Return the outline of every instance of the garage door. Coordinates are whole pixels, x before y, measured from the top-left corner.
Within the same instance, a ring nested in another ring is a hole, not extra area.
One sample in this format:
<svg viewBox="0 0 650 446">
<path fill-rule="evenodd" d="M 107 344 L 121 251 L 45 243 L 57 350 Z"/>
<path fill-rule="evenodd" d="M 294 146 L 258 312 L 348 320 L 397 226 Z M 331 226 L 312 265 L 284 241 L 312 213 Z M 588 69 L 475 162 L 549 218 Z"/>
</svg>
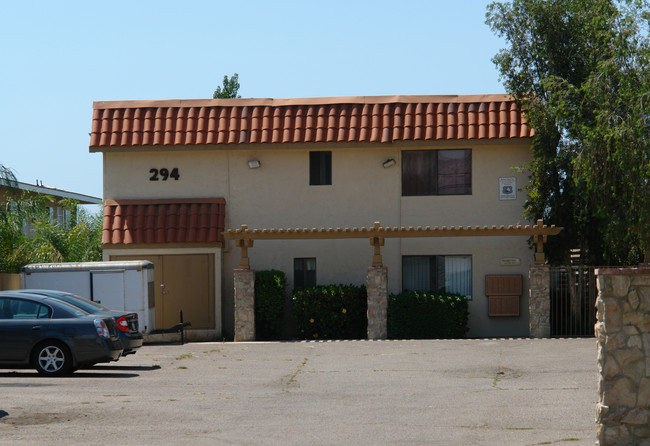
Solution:
<svg viewBox="0 0 650 446">
<path fill-rule="evenodd" d="M 148 260 L 154 264 L 155 299 L 156 329 L 172 327 L 179 322 L 181 310 L 185 322 L 190 322 L 192 328 L 201 329 L 215 329 L 215 311 L 214 254 L 188 254 L 186 255 L 128 255 L 110 256 L 110 260 Z"/>
</svg>

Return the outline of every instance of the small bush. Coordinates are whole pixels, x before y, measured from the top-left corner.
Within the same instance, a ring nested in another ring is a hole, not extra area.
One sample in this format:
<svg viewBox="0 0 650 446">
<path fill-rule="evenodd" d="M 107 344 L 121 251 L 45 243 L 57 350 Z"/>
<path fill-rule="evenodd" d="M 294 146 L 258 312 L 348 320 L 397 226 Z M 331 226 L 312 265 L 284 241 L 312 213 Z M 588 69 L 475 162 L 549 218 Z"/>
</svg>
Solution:
<svg viewBox="0 0 650 446">
<path fill-rule="evenodd" d="M 279 339 L 282 326 L 281 327 L 283 313 L 286 281 L 286 277 L 284 272 L 276 270 L 267 270 L 265 271 L 256 271 L 255 276 L 255 322 L 256 338 L 260 340 L 268 340 Z"/>
<path fill-rule="evenodd" d="M 367 295 L 365 286 L 345 285 L 329 285 L 294 289 L 293 302 L 298 337 L 304 339 L 365 339 L 367 335 Z"/>
<path fill-rule="evenodd" d="M 430 292 L 414 292 L 407 291 L 389 296 L 388 323 L 388 334 L 391 339 L 438 339 L 463 338 L 468 329 L 468 303 L 467 298 L 456 294 L 434 294 Z"/>
</svg>

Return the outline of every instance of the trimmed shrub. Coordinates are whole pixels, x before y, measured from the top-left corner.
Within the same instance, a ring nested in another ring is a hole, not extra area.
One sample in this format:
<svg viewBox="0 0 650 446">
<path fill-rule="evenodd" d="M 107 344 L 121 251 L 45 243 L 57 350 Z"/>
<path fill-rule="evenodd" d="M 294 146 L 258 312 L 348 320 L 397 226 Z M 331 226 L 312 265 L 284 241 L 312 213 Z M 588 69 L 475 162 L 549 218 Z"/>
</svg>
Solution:
<svg viewBox="0 0 650 446">
<path fill-rule="evenodd" d="M 388 321 L 388 336 L 392 339 L 440 339 L 463 338 L 468 329 L 468 303 L 467 298 L 456 294 L 434 294 L 430 292 L 418 292 L 407 291 L 389 296 Z"/>
<path fill-rule="evenodd" d="M 260 340 L 270 340 L 279 339 L 281 333 L 286 281 L 286 277 L 284 272 L 276 270 L 264 270 L 255 272 L 255 322 L 256 338 Z"/>
<path fill-rule="evenodd" d="M 297 330 L 297 336 L 302 339 L 365 339 L 367 335 L 367 294 L 365 286 L 345 285 L 330 285 L 313 287 L 297 288 L 294 292 L 292 299 Z"/>
</svg>

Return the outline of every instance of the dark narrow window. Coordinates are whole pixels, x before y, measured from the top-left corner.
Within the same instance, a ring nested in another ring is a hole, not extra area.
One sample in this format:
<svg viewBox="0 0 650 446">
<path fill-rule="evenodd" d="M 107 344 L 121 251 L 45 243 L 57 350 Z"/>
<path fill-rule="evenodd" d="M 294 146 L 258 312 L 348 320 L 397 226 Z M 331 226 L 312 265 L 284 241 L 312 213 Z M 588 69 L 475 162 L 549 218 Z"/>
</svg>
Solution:
<svg viewBox="0 0 650 446">
<path fill-rule="evenodd" d="M 404 151 L 402 157 L 402 195 L 406 196 L 427 195 L 437 195 L 436 168 L 436 151 L 428 150 L 421 151 Z"/>
<path fill-rule="evenodd" d="M 294 258 L 294 287 L 307 287 L 316 286 L 316 258 Z"/>
<path fill-rule="evenodd" d="M 471 194 L 471 150 L 437 150 L 438 158 L 437 162 L 438 166 L 437 178 L 439 195 L 466 195 Z"/>
<path fill-rule="evenodd" d="M 471 149 L 446 149 L 444 150 L 430 150 L 402 151 L 402 196 L 451 195 L 471 195 Z"/>
<path fill-rule="evenodd" d="M 402 286 L 403 290 L 457 293 L 471 299 L 472 293 L 472 258 L 468 255 L 447 255 L 443 256 L 402 256 Z"/>
<path fill-rule="evenodd" d="M 309 152 L 310 170 L 310 185 L 332 185 L 332 155 L 331 151 L 314 151 Z"/>
</svg>

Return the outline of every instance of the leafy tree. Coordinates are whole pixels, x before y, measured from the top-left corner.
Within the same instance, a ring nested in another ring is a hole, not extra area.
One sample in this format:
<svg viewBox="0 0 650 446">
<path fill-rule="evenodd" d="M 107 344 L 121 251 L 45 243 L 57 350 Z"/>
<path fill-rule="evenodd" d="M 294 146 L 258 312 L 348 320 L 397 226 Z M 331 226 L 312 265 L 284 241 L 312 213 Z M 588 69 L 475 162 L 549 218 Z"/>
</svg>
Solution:
<svg viewBox="0 0 650 446">
<path fill-rule="evenodd" d="M 73 200 L 64 200 L 58 204 L 71 211 L 74 217 L 71 222 L 63 223 L 52 221 L 47 208 L 53 199 L 47 196 L 37 196 L 23 195 L 18 198 L 8 200 L 0 206 L 0 272 L 19 273 L 22 266 L 31 263 L 97 261 L 102 259 L 101 241 L 102 217 L 98 214 L 91 214 L 82 209 L 78 210 L 78 203 Z"/>
<path fill-rule="evenodd" d="M 213 99 L 222 98 L 242 98 L 238 94 L 238 92 L 240 85 L 238 81 L 238 73 L 234 73 L 232 77 L 228 78 L 228 76 L 224 74 L 223 83 L 223 87 L 219 86 L 216 89 L 213 95 Z"/>
<path fill-rule="evenodd" d="M 532 159 L 528 167 L 531 172 L 525 214 L 530 219 L 542 218 L 548 223 L 565 227 L 560 236 L 550 238 L 547 247 L 550 262 L 569 264 L 569 248 L 580 248 L 583 262 L 604 265 L 637 263 L 650 244 L 650 149 L 650 55 L 648 41 L 649 10 L 647 0 L 514 0 L 510 2 L 494 2 L 487 7 L 486 22 L 497 35 L 505 38 L 509 45 L 493 58 L 506 88 L 524 110 L 535 133 L 532 142 Z"/>
</svg>

